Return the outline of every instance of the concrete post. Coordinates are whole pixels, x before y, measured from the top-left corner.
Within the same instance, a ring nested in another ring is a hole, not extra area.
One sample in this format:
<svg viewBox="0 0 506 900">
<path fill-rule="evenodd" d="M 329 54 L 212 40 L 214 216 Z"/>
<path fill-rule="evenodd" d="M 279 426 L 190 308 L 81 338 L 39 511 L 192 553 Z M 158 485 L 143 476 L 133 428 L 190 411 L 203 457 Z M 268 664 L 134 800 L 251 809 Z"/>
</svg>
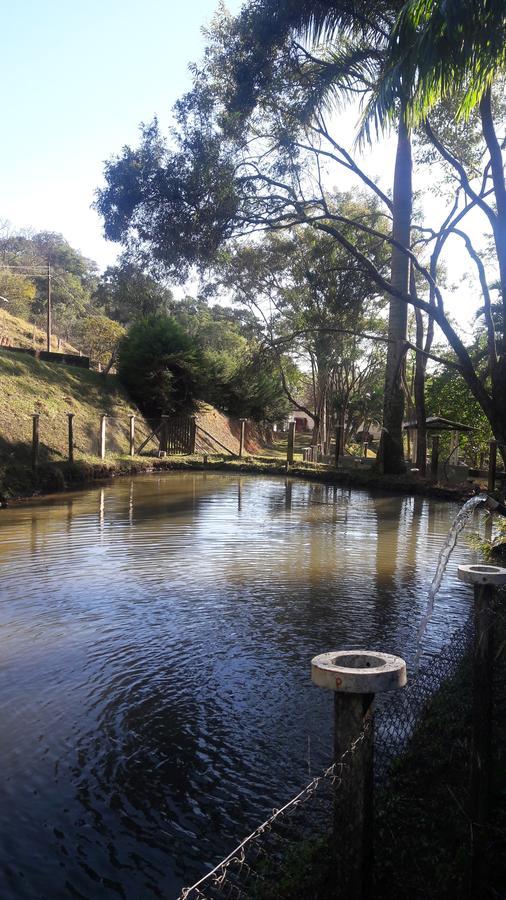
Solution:
<svg viewBox="0 0 506 900">
<path fill-rule="evenodd" d="M 484 829 L 487 823 L 493 768 L 492 735 L 494 635 L 495 604 L 497 588 L 506 584 L 506 568 L 490 565 L 463 565 L 458 567 L 458 578 L 474 587 L 474 622 L 472 726 L 470 803 L 470 813 L 473 830 L 472 855 L 472 898 L 480 898 L 483 892 L 484 856 Z"/>
<path fill-rule="evenodd" d="M 105 459 L 106 451 L 106 431 L 107 415 L 102 415 L 100 419 L 99 444 L 99 456 L 101 460 Z"/>
<path fill-rule="evenodd" d="M 494 491 L 495 487 L 497 460 L 497 441 L 493 439 L 489 443 L 489 460 L 488 483 L 487 489 L 490 492 Z"/>
<path fill-rule="evenodd" d="M 295 422 L 290 422 L 289 424 L 287 446 L 287 465 L 293 464 L 294 458 L 294 452 L 295 430 Z"/>
<path fill-rule="evenodd" d="M 240 436 L 239 457 L 241 458 L 243 457 L 245 441 L 245 429 L 246 419 L 240 418 Z"/>
<path fill-rule="evenodd" d="M 67 413 L 68 419 L 68 459 L 69 463 L 74 463 L 74 450 L 73 429 L 73 425 L 74 413 Z"/>
<path fill-rule="evenodd" d="M 129 418 L 129 454 L 132 458 L 135 454 L 135 421 L 136 417 L 132 414 Z"/>
<path fill-rule="evenodd" d="M 431 477 L 436 481 L 438 477 L 439 459 L 439 435 L 433 435 L 432 440 L 431 465 Z"/>
<path fill-rule="evenodd" d="M 374 738 L 373 717 L 375 693 L 403 688 L 407 682 L 405 661 L 389 654 L 358 650 L 323 653 L 313 659 L 311 665 L 311 676 L 314 684 L 334 691 L 334 764 L 341 764 L 334 797 L 333 860 L 335 878 L 332 896 L 336 900 L 370 900 L 372 893 L 373 839 L 373 758 Z"/>
<path fill-rule="evenodd" d="M 38 466 L 39 462 L 40 433 L 40 414 L 32 414 L 32 468 L 35 472 Z"/>
</svg>

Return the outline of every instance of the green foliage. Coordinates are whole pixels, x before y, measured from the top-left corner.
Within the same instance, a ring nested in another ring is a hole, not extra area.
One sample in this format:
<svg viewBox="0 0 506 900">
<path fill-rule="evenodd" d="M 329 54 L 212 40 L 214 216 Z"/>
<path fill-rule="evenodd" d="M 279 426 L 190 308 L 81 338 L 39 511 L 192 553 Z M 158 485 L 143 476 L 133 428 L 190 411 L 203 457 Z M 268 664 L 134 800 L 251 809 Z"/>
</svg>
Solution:
<svg viewBox="0 0 506 900">
<path fill-rule="evenodd" d="M 466 434 L 461 437 L 462 446 L 472 463 L 474 457 L 477 453 L 484 452 L 488 447 L 488 442 L 492 436 L 490 425 L 481 407 L 472 395 L 463 378 L 451 368 L 440 368 L 429 376 L 426 383 L 427 407 L 427 416 L 440 415 L 446 418 L 471 426 L 474 430 L 470 434 Z M 449 447 L 449 436 L 443 434 L 441 439 L 443 454 Z"/>
<path fill-rule="evenodd" d="M 407 0 L 401 11 L 390 39 L 390 55 L 386 72 L 378 91 L 374 107 L 375 115 L 381 119 L 392 115 L 401 84 L 410 91 L 409 114 L 414 124 L 422 121 L 441 98 L 459 97 L 458 117 L 467 118 L 490 88 L 498 74 L 506 69 L 506 14 L 503 0 L 417 0 Z"/>
<path fill-rule="evenodd" d="M 97 278 L 97 265 L 75 249 L 59 234 L 51 232 L 27 233 L 10 233 L 6 229 L 0 237 L 0 260 L 6 266 L 12 266 L 17 280 L 4 281 L 5 295 L 11 302 L 7 308 L 12 314 L 19 315 L 33 323 L 44 327 L 47 307 L 47 264 L 51 266 L 51 286 L 53 327 L 56 334 L 68 340 L 72 339 L 74 326 L 77 320 L 88 311 Z M 23 291 L 21 281 L 25 286 Z"/>
<path fill-rule="evenodd" d="M 27 319 L 30 317 L 31 312 L 36 293 L 36 287 L 32 280 L 25 277 L 13 271 L 6 269 L 0 269 L 0 297 L 5 298 L 4 300 L 0 300 L 0 307 L 8 311 L 11 315 Z"/>
<path fill-rule="evenodd" d="M 104 315 L 90 315 L 78 320 L 73 330 L 74 338 L 78 343 L 81 350 L 95 362 L 107 365 L 116 352 L 119 342 L 125 334 L 125 330 L 123 326 Z"/>
<path fill-rule="evenodd" d="M 380 414 L 382 398 L 380 386 L 384 360 L 384 345 L 364 340 L 360 333 L 381 334 L 386 324 L 380 313 L 384 298 L 378 297 L 376 285 L 366 269 L 330 236 L 299 227 L 281 234 L 269 234 L 260 242 L 247 244 L 243 242 L 222 256 L 220 275 L 225 288 L 232 291 L 235 300 L 256 310 L 264 344 L 276 355 L 281 353 L 301 361 L 302 368 L 314 376 L 304 390 L 300 384 L 295 391 L 296 398 L 311 410 L 314 418 L 324 405 L 341 413 L 348 423 L 350 433 L 365 420 L 376 420 Z M 360 195 L 336 194 L 332 199 L 332 209 L 343 217 L 363 220 L 379 230 L 384 226 L 377 205 Z M 360 238 L 362 251 L 369 253 L 379 271 L 386 270 L 390 253 L 383 242 L 364 234 Z M 281 364 L 286 373 L 286 361 Z"/>
<path fill-rule="evenodd" d="M 168 314 L 173 298 L 171 290 L 148 275 L 138 266 L 130 262 L 122 261 L 119 265 L 107 268 L 100 279 L 93 297 L 94 303 L 104 311 L 107 316 L 123 324 L 127 325 L 140 318 L 155 314 Z"/>
<path fill-rule="evenodd" d="M 282 384 L 276 356 L 264 349 L 260 351 L 258 344 L 258 323 L 250 311 L 218 305 L 211 306 L 202 298 L 187 297 L 172 307 L 172 315 L 198 344 L 202 355 L 203 377 L 203 391 L 202 398 L 230 415 L 249 418 L 258 421 L 274 421 L 286 417 L 289 406 Z M 293 364 L 286 362 L 292 376 L 294 372 Z"/>
<path fill-rule="evenodd" d="M 250 359 L 245 361 L 235 372 L 226 385 L 224 393 L 227 411 L 234 416 L 249 418 L 259 422 L 264 421 L 271 422 L 283 419 L 288 415 L 291 406 L 283 389 L 278 368 L 271 359 L 254 354 Z"/>
<path fill-rule="evenodd" d="M 495 530 L 492 539 L 483 539 L 476 535 L 472 541 L 473 546 L 480 551 L 487 560 L 492 560 L 496 559 L 501 562 L 506 556 L 506 518 L 502 517 L 495 517 L 494 522 Z"/>
<path fill-rule="evenodd" d="M 162 415 L 172 415 L 191 411 L 197 398 L 202 399 L 202 378 L 203 374 L 201 353 L 195 340 L 188 336 L 174 318 L 154 314 L 134 324 L 120 345 L 118 356 L 118 375 L 134 400 L 148 417 L 158 417 Z"/>
<path fill-rule="evenodd" d="M 205 97 L 200 105 L 198 120 L 188 127 L 188 133 L 179 141 L 176 151 L 169 148 L 160 134 L 157 120 L 141 128 L 141 144 L 136 150 L 126 146 L 121 155 L 106 163 L 106 187 L 97 192 L 96 208 L 104 218 L 106 235 L 110 240 L 122 241 L 130 258 L 164 273 L 168 270 L 180 279 L 187 274 L 189 265 L 199 265 L 210 258 L 230 232 L 230 223 L 234 218 L 237 208 L 234 180 L 234 161 L 229 156 L 221 138 L 206 123 Z"/>
</svg>

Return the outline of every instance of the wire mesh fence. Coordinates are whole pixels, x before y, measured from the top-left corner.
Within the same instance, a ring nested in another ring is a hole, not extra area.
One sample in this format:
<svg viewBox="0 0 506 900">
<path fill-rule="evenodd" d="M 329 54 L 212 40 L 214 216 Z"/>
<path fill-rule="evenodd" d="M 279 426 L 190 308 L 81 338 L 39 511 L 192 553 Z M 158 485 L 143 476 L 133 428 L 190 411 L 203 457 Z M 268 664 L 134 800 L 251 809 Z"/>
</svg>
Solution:
<svg viewBox="0 0 506 900">
<path fill-rule="evenodd" d="M 40 463 L 69 460 L 70 456 L 70 443 L 72 443 L 74 462 L 91 457 L 101 456 L 102 416 L 98 414 L 93 417 L 76 414 L 65 414 L 60 412 L 53 414 L 42 412 L 26 417 L 25 432 L 26 455 L 29 459 L 33 443 L 33 419 L 37 418 L 38 438 L 38 458 Z M 143 444 L 143 453 L 152 454 L 158 451 L 160 443 L 156 428 L 139 416 L 132 417 L 129 413 L 111 415 L 104 413 L 105 419 L 104 433 L 105 441 L 104 456 L 124 456 L 130 453 L 131 422 L 134 418 L 134 453 L 138 452 L 139 447 Z"/>
<path fill-rule="evenodd" d="M 213 869 L 192 886 L 182 890 L 179 900 L 208 900 L 219 897 L 228 897 L 237 900 L 265 900 L 279 896 L 279 883 L 288 877 L 296 854 L 301 851 L 315 859 L 322 853 L 328 854 L 327 843 L 333 827 L 332 804 L 341 790 L 345 790 L 346 774 L 361 746 L 368 739 L 371 726 L 369 722 L 356 739 L 338 760 L 309 782 L 300 792 L 281 808 L 273 810 L 270 816 L 238 845 L 234 850 Z"/>
<path fill-rule="evenodd" d="M 367 738 L 370 725 L 366 725 L 359 736 L 340 758 L 315 777 L 294 797 L 281 808 L 274 811 L 226 857 L 191 886 L 183 889 L 178 900 L 210 900 L 227 896 L 236 900 L 266 900 L 283 897 L 330 897 L 328 880 L 348 864 L 348 860 L 338 857 L 346 854 L 346 840 L 336 840 L 336 815 L 346 815 L 351 771 L 360 746 Z M 374 719 L 375 740 L 374 751 L 374 773 L 376 785 L 382 787 L 388 784 L 389 776 L 408 747 L 424 712 L 435 695 L 447 692 L 453 695 L 458 692 L 453 680 L 472 644 L 474 630 L 471 616 L 438 654 L 434 656 L 410 678 L 405 689 L 379 696 Z M 469 704 L 470 697 L 459 692 L 458 700 L 461 704 Z"/>
</svg>

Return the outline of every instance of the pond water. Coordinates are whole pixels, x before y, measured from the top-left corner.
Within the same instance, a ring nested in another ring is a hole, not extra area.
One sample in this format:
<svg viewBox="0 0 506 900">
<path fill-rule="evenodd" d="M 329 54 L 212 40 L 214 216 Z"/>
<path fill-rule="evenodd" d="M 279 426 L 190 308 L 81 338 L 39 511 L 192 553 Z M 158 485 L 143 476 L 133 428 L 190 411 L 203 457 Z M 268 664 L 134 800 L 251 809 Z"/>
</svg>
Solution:
<svg viewBox="0 0 506 900">
<path fill-rule="evenodd" d="M 329 757 L 332 712 L 330 697 L 310 684 L 309 666 L 312 655 L 332 649 L 362 647 L 414 656 L 416 631 L 441 547 L 457 506 L 419 498 L 376 495 L 283 478 L 174 473 L 119 480 L 110 486 L 0 511 L 0 897 L 4 900 L 176 898 L 182 885 L 191 883 L 308 780 L 308 735 L 313 769 Z M 435 652 L 468 614 L 471 591 L 455 579 L 457 561 L 473 562 L 475 558 L 463 539 L 450 564 L 426 638 L 428 652 Z"/>
</svg>

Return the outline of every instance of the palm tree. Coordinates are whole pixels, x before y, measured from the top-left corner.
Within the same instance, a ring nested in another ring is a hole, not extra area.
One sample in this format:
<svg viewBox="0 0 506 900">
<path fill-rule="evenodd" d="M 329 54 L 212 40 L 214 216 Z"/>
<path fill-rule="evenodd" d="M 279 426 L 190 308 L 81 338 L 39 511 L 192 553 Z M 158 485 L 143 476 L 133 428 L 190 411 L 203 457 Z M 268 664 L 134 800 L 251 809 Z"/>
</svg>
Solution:
<svg viewBox="0 0 506 900">
<path fill-rule="evenodd" d="M 290 37 L 302 35 L 312 46 L 327 49 L 326 59 L 321 67 L 322 83 L 317 99 L 324 102 L 326 98 L 345 94 L 363 75 L 364 93 L 380 77 L 388 48 L 390 35 L 402 4 L 396 0 L 261 0 L 258 4 L 247 7 L 239 17 L 239 30 L 252 40 L 252 57 L 258 84 L 262 82 L 265 60 L 271 50 L 284 45 Z M 404 302 L 392 296 L 389 307 L 388 351 L 386 361 L 382 439 L 380 451 L 380 463 L 384 473 L 396 473 L 404 470 L 402 431 L 405 400 L 402 379 L 407 331 L 407 308 Z M 392 217 L 392 237 L 400 246 L 409 248 L 412 210 L 412 168 L 410 128 L 405 114 L 406 106 L 397 94 L 398 136 L 393 186 Z M 391 247 L 391 282 L 394 288 L 409 294 L 410 266 L 408 255 L 396 246 Z M 241 66 L 241 103 L 254 102 L 252 90 L 248 98 L 244 88 L 245 82 L 255 82 L 255 73 L 244 80 L 244 70 Z"/>
<path fill-rule="evenodd" d="M 502 152 L 504 147 L 497 135 L 493 115 L 492 91 L 494 83 L 506 73 L 506 7 L 503 0 L 409 0 L 401 10 L 391 36 L 386 62 L 367 113 L 369 119 L 383 124 L 396 117 L 400 89 L 406 91 L 405 120 L 411 126 L 422 124 L 445 159 L 453 165 L 467 196 L 475 201 L 488 218 L 493 235 L 499 273 L 499 285 L 502 307 L 502 323 L 506 322 L 506 179 Z M 449 98 L 458 98 L 457 118 L 466 119 L 473 109 L 477 109 L 481 123 L 481 129 L 488 156 L 487 166 L 492 183 L 494 202 L 490 203 L 475 194 L 462 164 L 448 153 L 432 132 L 428 118 L 431 111 L 438 103 Z M 488 310 L 488 344 L 490 383 L 489 406 L 486 411 L 496 438 L 501 442 L 503 456 L 506 462 L 506 422 L 504 398 L 506 394 L 506 357 L 503 325 L 501 337 L 497 338 L 489 290 L 483 277 L 482 288 Z"/>
</svg>

